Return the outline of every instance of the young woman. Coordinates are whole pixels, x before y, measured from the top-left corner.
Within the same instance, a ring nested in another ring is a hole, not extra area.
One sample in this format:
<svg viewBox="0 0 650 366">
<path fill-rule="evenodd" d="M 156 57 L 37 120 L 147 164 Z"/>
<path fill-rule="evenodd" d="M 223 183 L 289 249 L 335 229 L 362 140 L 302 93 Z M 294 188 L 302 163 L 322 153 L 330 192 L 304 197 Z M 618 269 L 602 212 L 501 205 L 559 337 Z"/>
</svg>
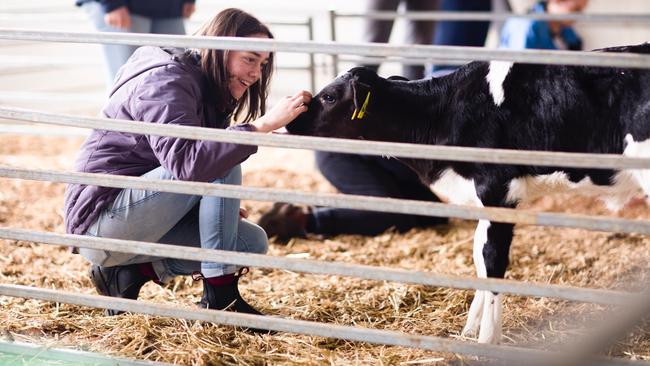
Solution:
<svg viewBox="0 0 650 366">
<path fill-rule="evenodd" d="M 270 52 L 166 49 L 155 47 L 141 47 L 119 71 L 108 101 L 102 112 L 105 117 L 154 123 L 219 128 L 255 132 L 268 132 L 281 128 L 307 109 L 312 94 L 304 90 L 283 99 L 265 114 L 265 104 L 275 56 Z M 246 213 L 239 208 L 239 200 L 205 196 L 196 196 L 130 189 L 120 189 L 74 184 L 68 186 L 65 195 L 65 219 L 67 232 L 76 234 L 254 253 L 265 253 L 268 245 L 266 233 L 258 226 L 246 220 Z M 189 140 L 177 138 L 94 130 L 82 146 L 75 163 L 75 171 L 135 176 L 153 179 L 180 180 L 233 184 L 241 184 L 241 163 L 257 151 L 257 147 L 218 142 Z M 240 297 L 237 285 L 242 269 L 232 265 L 206 262 L 199 263 L 175 259 L 80 248 L 80 253 L 91 262 L 90 277 L 100 295 L 136 299 L 142 286 L 150 280 L 164 284 L 177 275 L 189 275 L 200 271 L 203 279 L 203 295 L 200 305 L 212 309 L 222 309 L 232 304 L 229 309 L 240 312 L 260 314 Z M 270 31 L 254 17 L 238 9 L 225 9 L 209 22 L 197 35 L 272 38 Z M 231 116 L 244 122 L 228 127 Z M 108 315 L 114 315 L 120 312 L 109 310 Z"/>
</svg>

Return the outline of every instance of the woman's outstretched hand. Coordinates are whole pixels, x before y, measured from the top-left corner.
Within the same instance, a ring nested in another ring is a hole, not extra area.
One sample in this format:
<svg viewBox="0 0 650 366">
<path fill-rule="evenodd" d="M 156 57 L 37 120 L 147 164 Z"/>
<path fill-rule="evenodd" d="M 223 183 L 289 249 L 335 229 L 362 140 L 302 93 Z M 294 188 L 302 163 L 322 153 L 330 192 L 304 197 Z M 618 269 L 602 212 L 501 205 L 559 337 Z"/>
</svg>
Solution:
<svg viewBox="0 0 650 366">
<path fill-rule="evenodd" d="M 312 100 L 312 93 L 303 90 L 292 96 L 288 96 L 283 98 L 270 110 L 263 116 L 250 123 L 260 132 L 270 132 L 283 127 L 296 118 L 300 114 L 307 111 L 307 104 Z"/>
</svg>

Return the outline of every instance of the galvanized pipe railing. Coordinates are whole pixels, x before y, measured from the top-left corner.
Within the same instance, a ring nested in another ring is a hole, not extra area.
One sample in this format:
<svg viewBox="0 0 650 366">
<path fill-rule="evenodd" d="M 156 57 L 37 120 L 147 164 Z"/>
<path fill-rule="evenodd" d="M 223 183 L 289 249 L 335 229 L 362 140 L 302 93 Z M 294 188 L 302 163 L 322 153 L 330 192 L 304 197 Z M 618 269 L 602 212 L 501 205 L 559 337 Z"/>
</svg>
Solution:
<svg viewBox="0 0 650 366">
<path fill-rule="evenodd" d="M 642 68 L 650 68 L 650 56 L 638 54 L 544 50 L 521 50 L 521 51 L 472 47 L 415 45 L 395 45 L 372 43 L 308 42 L 297 42 L 245 37 L 219 37 L 162 35 L 102 32 L 74 32 L 0 28 L 0 39 L 79 43 L 101 43 L 177 47 L 208 48 L 267 51 L 272 52 L 282 51 L 287 52 L 333 54 L 349 54 L 365 56 L 395 56 L 407 58 L 438 58 L 448 60 L 473 60 L 484 61 L 497 60 L 524 63 L 537 63 Z"/>
<path fill-rule="evenodd" d="M 422 21 L 503 21 L 513 18 L 522 18 L 540 20 L 572 21 L 583 22 L 614 23 L 626 24 L 633 23 L 650 23 L 650 14 L 624 13 L 577 13 L 561 14 L 539 13 L 490 12 L 466 11 L 408 11 L 402 12 L 384 11 L 351 12 L 339 11 L 334 11 L 333 16 L 340 18 L 359 18 L 383 20 L 404 19 Z"/>
<path fill-rule="evenodd" d="M 627 157 L 613 154 L 598 154 L 478 148 L 369 141 L 277 134 L 265 134 L 173 125 L 168 125 L 102 118 L 87 117 L 7 107 L 0 107 L 0 118 L 56 125 L 162 136 L 170 136 L 189 139 L 228 142 L 250 145 L 256 145 L 347 153 L 365 154 L 378 156 L 397 157 L 454 161 L 464 161 L 494 164 L 506 164 L 613 169 L 650 169 L 650 158 Z"/>
<path fill-rule="evenodd" d="M 33 299 L 84 306 L 95 307 L 153 315 L 216 323 L 245 328 L 267 329 L 277 331 L 348 340 L 368 343 L 401 346 L 436 351 L 509 360 L 515 362 L 524 362 L 531 359 L 538 359 L 551 356 L 550 352 L 509 346 L 472 343 L 431 336 L 414 335 L 395 331 L 336 325 L 308 321 L 215 310 L 180 308 L 176 306 L 156 304 L 142 301 L 90 295 L 16 285 L 0 284 L 0 295 Z M 605 365 L 618 365 L 622 364 L 631 365 L 648 366 L 648 363 L 638 361 L 631 363 L 624 360 L 608 358 L 603 360 Z"/>
<path fill-rule="evenodd" d="M 317 206 L 322 206 L 428 216 L 452 217 L 473 220 L 483 219 L 498 222 L 514 223 L 547 226 L 568 227 L 611 232 L 650 234 L 650 221 L 598 217 L 582 215 L 553 213 L 490 207 L 474 207 L 423 201 L 353 195 L 301 192 L 295 191 L 243 186 L 180 181 L 156 180 L 139 177 L 123 176 L 104 174 L 78 173 L 62 172 L 5 167 L 0 167 L 0 177 L 33 180 L 123 188 L 129 188 L 185 194 L 276 202 L 281 201 Z"/>
<path fill-rule="evenodd" d="M 589 289 L 558 285 L 527 283 L 518 281 L 490 278 L 481 278 L 444 275 L 421 271 L 411 271 L 373 266 L 316 260 L 280 257 L 258 254 L 197 248 L 182 246 L 87 236 L 33 231 L 24 229 L 4 228 L 0 227 L 0 239 L 35 242 L 52 245 L 70 246 L 137 254 L 142 255 L 198 261 L 223 263 L 244 266 L 280 269 L 312 274 L 345 276 L 372 280 L 404 283 L 460 289 L 477 289 L 518 295 L 555 298 L 572 301 L 594 303 L 605 305 L 623 305 L 634 299 L 636 295 L 632 293 L 600 289 Z"/>
</svg>

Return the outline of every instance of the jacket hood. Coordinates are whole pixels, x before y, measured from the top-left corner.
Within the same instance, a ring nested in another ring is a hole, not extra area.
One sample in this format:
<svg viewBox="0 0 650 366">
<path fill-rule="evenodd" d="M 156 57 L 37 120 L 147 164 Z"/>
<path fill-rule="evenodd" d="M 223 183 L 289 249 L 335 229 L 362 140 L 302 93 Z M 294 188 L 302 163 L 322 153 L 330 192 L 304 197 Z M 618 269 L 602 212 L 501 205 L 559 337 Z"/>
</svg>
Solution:
<svg viewBox="0 0 650 366">
<path fill-rule="evenodd" d="M 199 67 L 199 55 L 189 50 L 180 48 L 163 48 L 151 46 L 144 46 L 137 49 L 125 64 L 119 70 L 117 74 L 112 88 L 109 95 L 113 95 L 115 91 L 130 80 L 145 72 L 154 68 L 164 66 L 168 64 L 178 62 L 181 58 L 185 58 L 191 60 L 191 62 L 183 62 L 180 64 Z"/>
</svg>

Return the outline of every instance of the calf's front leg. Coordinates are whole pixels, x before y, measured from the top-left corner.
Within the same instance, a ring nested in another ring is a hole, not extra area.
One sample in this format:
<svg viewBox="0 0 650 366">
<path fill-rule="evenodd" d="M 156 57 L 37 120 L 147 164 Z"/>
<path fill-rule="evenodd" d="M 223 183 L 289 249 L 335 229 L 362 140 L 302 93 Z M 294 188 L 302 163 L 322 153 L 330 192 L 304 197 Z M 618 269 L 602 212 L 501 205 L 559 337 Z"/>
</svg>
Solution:
<svg viewBox="0 0 650 366">
<path fill-rule="evenodd" d="M 504 278 L 509 260 L 509 250 L 512 240 L 514 224 L 492 223 L 486 220 L 480 220 L 475 232 L 473 254 L 474 261 L 478 278 Z M 498 343 L 501 336 L 502 302 L 502 295 L 489 291 L 477 290 L 469 310 L 467 322 L 462 334 L 467 336 L 475 334 L 479 330 L 478 342 L 483 343 Z"/>
</svg>

